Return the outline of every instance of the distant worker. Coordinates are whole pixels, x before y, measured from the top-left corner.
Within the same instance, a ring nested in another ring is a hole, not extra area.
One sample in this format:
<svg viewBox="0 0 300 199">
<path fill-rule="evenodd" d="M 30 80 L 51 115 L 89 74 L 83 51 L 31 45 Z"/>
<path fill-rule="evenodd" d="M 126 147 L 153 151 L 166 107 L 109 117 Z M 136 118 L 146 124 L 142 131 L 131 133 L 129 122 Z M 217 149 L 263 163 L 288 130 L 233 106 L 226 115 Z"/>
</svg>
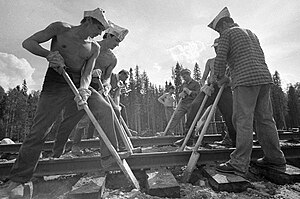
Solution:
<svg viewBox="0 0 300 199">
<path fill-rule="evenodd" d="M 160 103 L 164 105 L 164 109 L 167 122 L 169 121 L 174 111 L 174 109 L 176 105 L 176 97 L 174 93 L 175 93 L 175 88 L 172 84 L 170 87 L 169 85 L 168 91 L 159 97 L 158 100 Z"/>
<path fill-rule="evenodd" d="M 180 73 L 181 76 L 184 81 L 182 85 L 181 91 L 179 95 L 179 97 L 183 100 L 178 105 L 177 110 L 174 115 L 173 119 L 170 124 L 169 128 L 166 134 L 167 135 L 174 135 L 176 126 L 180 123 L 180 120 L 185 116 L 183 115 L 187 114 L 189 118 L 191 104 L 198 94 L 200 90 L 200 84 L 191 77 L 191 71 L 188 69 L 182 69 Z M 186 129 L 185 131 L 185 135 L 187 133 Z"/>
<path fill-rule="evenodd" d="M 120 102 L 122 93 L 123 94 L 127 94 L 131 90 L 127 89 L 126 82 L 129 77 L 129 73 L 127 70 L 123 69 L 117 74 L 113 73 L 111 75 L 110 82 L 111 88 L 109 94 L 113 101 L 112 105 L 117 106 L 113 109 L 117 109 L 121 111 L 121 115 L 127 125 L 128 125 L 128 120 L 127 113 L 125 105 L 124 105 Z"/>
</svg>

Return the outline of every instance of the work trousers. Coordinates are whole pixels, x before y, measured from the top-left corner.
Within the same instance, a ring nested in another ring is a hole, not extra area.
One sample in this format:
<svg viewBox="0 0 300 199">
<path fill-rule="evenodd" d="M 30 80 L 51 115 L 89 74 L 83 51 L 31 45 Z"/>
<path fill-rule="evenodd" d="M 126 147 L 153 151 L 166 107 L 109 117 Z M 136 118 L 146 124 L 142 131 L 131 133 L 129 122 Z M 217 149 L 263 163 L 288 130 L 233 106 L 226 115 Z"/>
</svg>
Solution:
<svg viewBox="0 0 300 199">
<path fill-rule="evenodd" d="M 236 131 L 234 127 L 232 122 L 233 108 L 233 98 L 231 88 L 228 86 L 226 86 L 223 91 L 218 103 L 217 106 L 219 109 L 224 118 L 226 126 L 227 126 L 228 132 L 233 144 L 234 145 L 236 141 Z M 186 127 L 188 129 L 189 129 L 198 111 L 205 96 L 205 93 L 202 92 L 201 91 L 193 101 L 191 105 L 191 108 L 190 113 L 187 118 Z M 209 96 L 202 112 L 200 115 L 202 115 L 207 107 L 213 104 L 215 100 L 218 93 L 219 89 L 218 85 L 214 84 L 214 91 L 211 96 Z"/>
<path fill-rule="evenodd" d="M 92 90 L 92 94 L 89 98 L 88 101 L 88 105 L 91 111 L 100 125 L 102 129 L 108 138 L 115 149 L 118 150 L 118 143 L 115 129 L 114 124 L 113 111 L 110 105 L 104 98 L 101 94 L 100 94 L 94 89 L 90 87 L 91 92 Z M 69 133 L 63 134 L 59 132 L 56 138 L 53 150 L 53 156 L 55 157 L 59 157 L 64 151 L 65 145 L 71 132 L 71 130 Z M 100 140 L 101 156 L 106 156 L 110 155 L 109 149 L 106 146 L 102 140 L 101 138 Z M 77 144 L 81 139 L 82 134 L 80 133 L 76 133 L 75 131 L 74 140 L 74 144 Z M 88 116 L 84 116 L 87 123 L 90 120 L 86 118 Z M 94 124 L 89 124 L 92 125 Z"/>
<path fill-rule="evenodd" d="M 39 100 L 36 113 L 33 121 L 33 125 L 29 133 L 25 138 L 22 145 L 19 150 L 18 156 L 10 172 L 10 179 L 15 182 L 25 183 L 30 180 L 37 165 L 43 145 L 50 130 L 53 124 L 63 109 L 64 109 L 64 119 L 61 124 L 59 132 L 59 135 L 68 135 L 72 130 L 84 114 L 84 110 L 78 111 L 77 106 L 74 100 L 74 95 L 71 90 L 67 84 L 59 84 L 55 85 L 53 83 L 51 88 L 57 88 L 52 91 L 42 91 Z"/>
<path fill-rule="evenodd" d="M 171 118 L 173 114 L 174 110 L 174 108 L 172 107 L 164 107 L 165 110 L 165 114 L 167 122 L 169 122 L 169 121 Z"/>
<path fill-rule="evenodd" d="M 286 163 L 283 153 L 280 148 L 278 134 L 275 122 L 273 116 L 272 106 L 270 96 L 270 84 L 264 84 L 266 85 L 250 86 L 238 86 L 233 91 L 233 123 L 237 132 L 237 136 L 236 149 L 231 153 L 229 162 L 233 167 L 242 172 L 247 172 L 249 166 L 253 143 L 253 120 L 255 120 L 256 133 L 260 144 L 263 150 L 265 158 L 268 161 L 275 164 L 282 164 Z"/>
<path fill-rule="evenodd" d="M 187 114 L 189 118 L 190 110 L 191 103 L 182 101 L 179 105 L 178 103 L 177 111 L 175 113 L 173 118 L 171 122 L 168 130 L 166 134 L 167 135 L 174 135 L 175 133 L 176 126 L 180 123 L 181 119 L 183 118 L 185 114 Z"/>
</svg>

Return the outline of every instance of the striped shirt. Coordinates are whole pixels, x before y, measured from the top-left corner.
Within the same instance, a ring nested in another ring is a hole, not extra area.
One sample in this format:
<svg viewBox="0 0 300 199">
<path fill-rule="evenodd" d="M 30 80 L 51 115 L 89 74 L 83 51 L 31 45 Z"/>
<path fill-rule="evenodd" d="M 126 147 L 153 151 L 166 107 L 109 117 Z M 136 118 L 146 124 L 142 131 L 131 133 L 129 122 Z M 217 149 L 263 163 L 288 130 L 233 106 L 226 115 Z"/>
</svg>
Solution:
<svg viewBox="0 0 300 199">
<path fill-rule="evenodd" d="M 233 88 L 240 86 L 252 86 L 272 83 L 272 78 L 267 66 L 265 62 L 265 58 L 258 39 L 256 35 L 249 30 L 240 28 L 237 24 L 233 24 L 231 27 L 225 30 L 221 33 L 218 45 L 217 55 L 215 60 L 214 71 L 216 79 L 220 79 L 225 75 L 226 64 L 228 64 L 232 80 Z"/>
</svg>

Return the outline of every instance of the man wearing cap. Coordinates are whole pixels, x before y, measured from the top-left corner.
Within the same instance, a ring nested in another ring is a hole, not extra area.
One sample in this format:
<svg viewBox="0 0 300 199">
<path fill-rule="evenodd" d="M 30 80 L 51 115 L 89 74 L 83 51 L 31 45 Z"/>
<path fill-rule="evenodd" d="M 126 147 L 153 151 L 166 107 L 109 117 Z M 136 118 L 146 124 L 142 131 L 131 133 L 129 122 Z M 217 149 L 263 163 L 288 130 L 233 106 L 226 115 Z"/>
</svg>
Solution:
<svg viewBox="0 0 300 199">
<path fill-rule="evenodd" d="M 99 45 L 90 38 L 97 36 L 108 27 L 108 23 L 104 16 L 104 11 L 98 8 L 94 10 L 84 12 L 84 17 L 79 26 L 75 26 L 62 22 L 54 22 L 44 29 L 34 34 L 22 42 L 23 47 L 33 54 L 47 59 L 49 66 L 46 73 L 33 125 L 30 132 L 26 137 L 21 147 L 17 158 L 11 170 L 9 178 L 10 180 L 6 187 L 1 190 L 1 194 L 7 194 L 18 185 L 28 182 L 33 175 L 46 137 L 52 125 L 63 108 L 65 111 L 59 134 L 69 133 L 84 114 L 84 110 L 78 111 L 78 108 L 83 109 L 82 105 L 86 104 L 91 92 L 88 88 L 91 81 L 91 74 L 100 50 Z M 64 68 L 78 89 L 81 97 L 74 100 L 74 94 L 61 74 Z M 45 48 L 40 44 L 48 41 L 51 40 L 51 50 Z"/>
<path fill-rule="evenodd" d="M 286 168 L 286 161 L 283 153 L 280 148 L 278 135 L 272 111 L 272 107 L 270 97 L 270 88 L 273 81 L 265 60 L 264 54 L 257 37 L 252 31 L 240 27 L 233 21 L 226 6 L 208 26 L 214 30 L 220 33 L 220 38 L 214 66 L 214 74 L 220 86 L 225 74 L 226 65 L 228 64 L 232 80 L 233 96 L 233 123 L 237 132 L 236 145 L 236 149 L 230 154 L 230 160 L 217 166 L 217 171 L 232 173 L 240 173 L 245 174 L 248 170 L 253 144 L 253 122 L 255 119 L 257 137 L 262 147 L 265 156 L 256 161 L 258 165 L 265 167 L 277 169 L 284 172 Z"/>
<path fill-rule="evenodd" d="M 96 61 L 91 85 L 91 90 L 96 92 L 92 92 L 93 100 L 89 101 L 89 106 L 92 111 L 97 112 L 98 120 L 100 125 L 106 134 L 108 138 L 117 151 L 119 147 L 117 139 L 116 129 L 114 126 L 114 120 L 112 110 L 110 105 L 105 99 L 102 95 L 107 95 L 109 91 L 108 86 L 110 89 L 110 81 L 109 81 L 112 71 L 116 67 L 117 60 L 115 56 L 112 51 L 123 40 L 127 34 L 128 30 L 117 25 L 109 21 L 109 26 L 104 35 L 102 41 L 97 42 L 101 48 L 100 53 Z M 89 136 L 92 136 L 92 132 L 94 132 L 94 127 L 86 116 L 84 116 L 78 125 L 74 133 L 74 144 L 72 147 L 72 153 L 76 155 L 80 155 L 84 153 L 80 149 L 79 145 L 85 128 L 89 127 Z M 67 141 L 71 131 L 67 134 L 58 134 L 55 143 L 53 150 L 53 157 L 59 157 L 64 151 L 64 146 Z M 100 139 L 101 145 L 101 155 L 106 159 L 110 157 L 110 153 L 108 149 L 104 143 Z M 115 109 L 116 115 L 120 115 L 120 111 Z M 100 77 L 103 82 L 100 82 Z M 101 72 L 94 72 L 99 71 Z"/>
<path fill-rule="evenodd" d="M 175 127 L 179 124 L 180 120 L 185 114 L 189 115 L 190 113 L 190 107 L 192 102 L 198 94 L 200 90 L 200 84 L 191 77 L 191 71 L 188 69 L 182 69 L 180 73 L 181 76 L 184 81 L 183 85 L 182 86 L 181 92 L 179 96 L 182 100 L 180 104 L 178 104 L 177 110 L 174 115 L 173 119 L 170 124 L 168 131 L 166 135 L 175 134 Z"/>
<path fill-rule="evenodd" d="M 204 107 L 204 109 L 201 114 L 202 115 L 207 107 L 214 103 L 219 90 L 218 84 L 214 84 L 213 73 L 214 75 L 214 66 L 215 58 L 212 58 L 207 61 L 203 75 L 202 79 L 200 80 L 202 85 L 201 91 L 193 101 L 191 107 L 190 113 L 187 118 L 186 125 L 186 130 L 190 129 L 191 126 L 196 115 L 205 96 L 205 94 L 209 96 Z M 230 86 L 227 85 L 224 89 L 219 101 L 217 105 L 220 111 L 224 118 L 228 131 L 225 135 L 223 140 L 218 144 L 224 145 L 228 147 L 235 147 L 236 143 L 236 132 L 234 127 L 232 123 L 232 92 Z M 217 52 L 219 37 L 214 42 L 213 46 L 216 52 Z M 178 140 L 175 144 L 181 146 L 184 140 L 184 137 L 182 140 Z M 207 79 L 207 84 L 204 83 Z M 208 76 L 209 73 L 209 78 Z"/>
<path fill-rule="evenodd" d="M 96 67 L 100 69 L 101 69 L 102 73 L 101 80 L 105 89 L 105 93 L 107 94 L 111 88 L 110 81 L 111 74 L 117 63 L 117 59 L 112 51 L 115 47 L 119 46 L 119 43 L 124 40 L 125 36 L 127 35 L 129 31 L 128 30 L 113 23 L 109 21 L 110 27 L 106 30 L 102 41 L 98 42 L 101 47 L 101 51 L 99 56 L 97 60 Z"/>
</svg>

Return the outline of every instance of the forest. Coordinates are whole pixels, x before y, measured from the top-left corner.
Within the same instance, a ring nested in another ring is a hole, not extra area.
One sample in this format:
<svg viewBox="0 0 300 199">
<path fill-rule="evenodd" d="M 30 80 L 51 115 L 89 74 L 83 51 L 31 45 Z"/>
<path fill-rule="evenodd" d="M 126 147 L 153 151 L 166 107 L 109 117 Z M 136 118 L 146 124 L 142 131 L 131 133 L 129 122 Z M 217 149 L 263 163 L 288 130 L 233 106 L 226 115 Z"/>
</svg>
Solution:
<svg viewBox="0 0 300 199">
<path fill-rule="evenodd" d="M 162 95 L 171 84 L 175 86 L 177 100 L 182 82 L 179 72 L 184 67 L 177 62 L 172 69 L 172 82 L 167 82 L 162 86 L 157 86 L 150 81 L 145 71 L 141 72 L 138 65 L 129 69 L 130 75 L 129 80 L 127 80 L 127 87 L 132 91 L 121 97 L 121 102 L 126 106 L 129 123 L 129 128 L 138 132 L 138 135 L 145 136 L 149 136 L 154 135 L 158 132 L 164 131 L 167 122 L 165 118 L 163 105 L 158 102 L 158 97 Z M 39 90 L 28 91 L 26 80 L 23 80 L 22 84 L 19 85 L 6 91 L 0 86 L 0 140 L 6 137 L 10 138 L 16 142 L 22 142 L 25 136 L 29 133 L 35 113 L 40 93 Z M 281 83 L 280 74 L 276 71 L 272 74 L 274 83 L 271 90 L 271 98 L 273 109 L 273 115 L 278 129 L 289 129 L 299 127 L 300 119 L 300 81 L 293 85 L 289 84 L 287 88 L 283 89 Z M 192 71 L 192 77 L 199 82 L 201 78 L 201 71 L 197 62 Z M 50 133 L 48 140 L 54 139 L 54 135 Z"/>
</svg>

